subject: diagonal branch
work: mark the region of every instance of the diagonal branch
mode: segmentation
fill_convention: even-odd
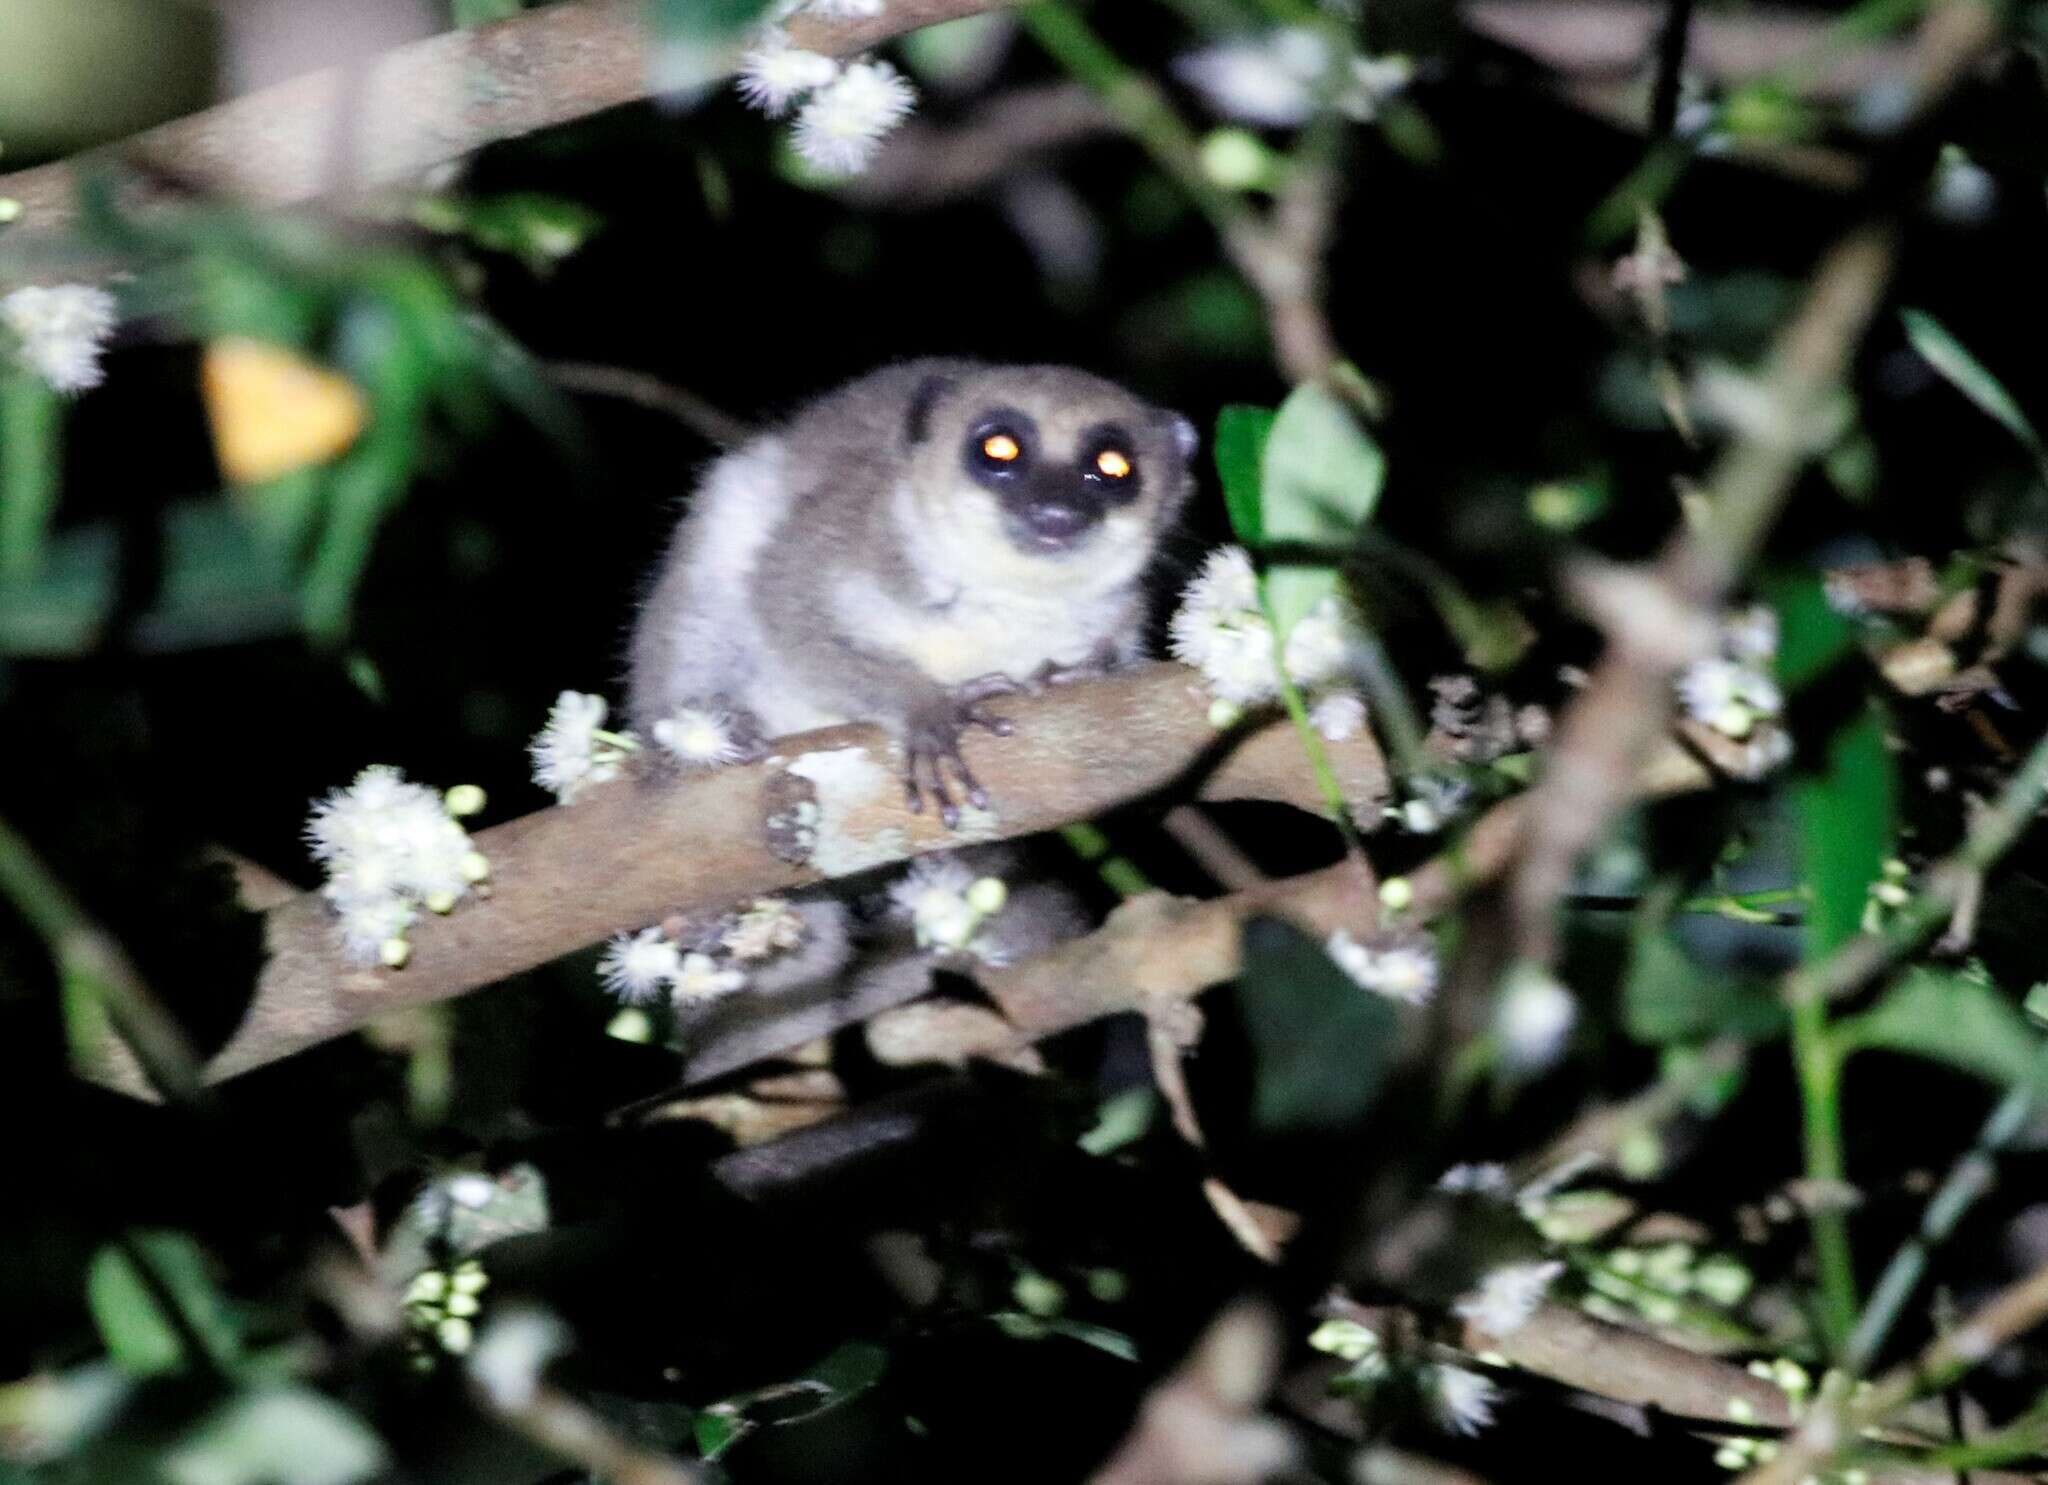
[[[492,863],[492,896],[414,927],[410,961],[399,971],[347,963],[326,904],[315,894],[300,894],[264,912],[267,959],[240,1027],[203,1070],[210,1081],[226,1078],[351,1031],[391,1011],[454,997],[670,915],[720,912],[737,901],[872,869],[924,851],[1039,832],[1172,789],[1215,800],[1260,799],[1316,810],[1322,799],[1290,727],[1273,721],[1220,737],[1207,720],[1208,694],[1191,670],[1158,664],[1011,703],[1016,736],[967,742],[973,768],[994,800],[991,812],[973,812],[958,833],[905,809],[894,746],[873,726],[840,727],[780,740],[764,761],[679,780],[648,768],[588,790],[574,805],[547,809],[478,833],[477,846]],[[1342,785],[1359,812],[1375,810],[1386,789],[1385,765],[1374,742],[1362,734],[1330,749]],[[146,1085],[124,1064],[108,1081],[138,1094]]]
[[[0,241],[8,258],[31,255],[74,224],[79,183],[88,168],[122,165],[248,204],[286,207],[311,201],[328,189],[333,121],[342,108],[359,122],[352,179],[365,190],[405,184],[429,169],[491,144],[645,98],[650,93],[650,30],[643,0],[567,0],[488,25],[450,31],[387,51],[366,69],[325,68],[156,127],[89,155],[0,176],[0,196],[20,203],[19,221]],[[894,0],[877,16],[859,19],[793,18],[789,27],[798,45],[830,55],[848,55],[925,26],[1001,7],[1002,0]],[[130,183],[131,200],[141,201],[143,187]]]

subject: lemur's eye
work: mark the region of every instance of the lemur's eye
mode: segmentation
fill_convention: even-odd
[[[1022,450],[1017,440],[1007,433],[997,432],[985,436],[980,442],[980,452],[984,458],[999,464],[1007,464],[1015,461],[1021,456]]]
[[[1111,480],[1123,480],[1132,473],[1133,465],[1129,457],[1116,448],[1107,448],[1096,454],[1093,465],[1099,474]]]

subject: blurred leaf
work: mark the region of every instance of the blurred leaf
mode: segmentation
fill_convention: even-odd
[[[239,1352],[239,1340],[211,1278],[205,1255],[188,1235],[176,1232],[146,1232],[133,1235],[126,1244],[110,1244],[95,1253],[88,1272],[87,1298],[95,1323],[113,1360],[132,1375],[149,1376],[181,1369],[187,1362],[184,1337],[189,1333],[204,1349],[211,1364],[226,1369]]]
[[[385,1445],[358,1418],[322,1394],[306,1388],[290,1387],[242,1395],[215,1413],[200,1429],[166,1457],[161,1468],[173,1485],[355,1485],[382,1472],[387,1463]]]
[[[650,73],[653,90],[665,93],[692,93],[712,83],[725,74],[740,44],[756,22],[769,8],[768,0],[653,0],[650,15],[652,38]]]
[[[1086,1153],[1098,1156],[1108,1155],[1141,1139],[1154,1123],[1158,1112],[1158,1097],[1150,1086],[1137,1086],[1111,1096],[1101,1103],[1096,1124],[1080,1136],[1078,1143]]]
[[[1828,742],[1822,775],[1797,785],[1795,799],[1801,823],[1806,877],[1813,895],[1806,917],[1806,953],[1810,959],[1823,956],[1859,933],[1870,884],[1877,880],[1891,846],[1896,785],[1894,761],[1884,744],[1881,725],[1875,713],[1866,712],[1838,731]]]
[[[523,9],[523,0],[452,0],[452,18],[456,26],[464,28],[483,24],[517,15]]]
[[[1340,398],[1319,383],[1304,383],[1282,403],[1264,446],[1260,484],[1260,529],[1264,544],[1346,548],[1373,512],[1383,486],[1386,462],[1378,447]],[[1338,587],[1334,568],[1277,564],[1267,575],[1266,590],[1276,632],[1284,639],[1297,620]]]
[[[1076,1341],[1128,1362],[1138,1361],[1138,1349],[1133,1339],[1125,1333],[1104,1326],[1063,1318],[1044,1318],[1017,1311],[998,1311],[988,1317],[1010,1337],[1022,1340],[1038,1340],[1055,1335]]]
[[[1321,946],[1295,928],[1274,918],[1255,918],[1244,929],[1243,964],[1235,996],[1243,1014],[1253,1060],[1253,1121],[1262,1131],[1275,1134],[1336,1133],[1355,1130],[1375,1104],[1388,1075],[1399,1039],[1399,1015],[1392,1002],[1360,987],[1331,961]]]
[[[34,579],[41,571],[57,498],[62,466],[62,399],[43,379],[25,370],[0,368],[0,584],[12,586]]]
[[[16,1444],[30,1443],[34,1453],[48,1459],[68,1454],[114,1419],[135,1386],[127,1374],[112,1364],[96,1361],[61,1372],[45,1372],[0,1385],[0,1438]],[[10,1481],[4,1458],[0,1458],[0,1481]]]
[[[2031,424],[2002,383],[1971,355],[1939,321],[1922,310],[1906,309],[1900,312],[1909,340],[1916,351],[1981,410],[2003,425],[2037,458],[2044,456],[2041,440]]]
[[[232,338],[209,342],[202,355],[200,382],[217,458],[224,475],[236,485],[276,480],[303,468],[328,462],[352,445],[363,429],[366,413],[364,398],[353,382],[289,349],[255,340]]]
[[[1621,991],[1622,1024],[1633,1039],[1650,1044],[1699,1041],[1722,1033],[1761,1038],[1778,1028],[1785,1019],[1785,1007],[1770,987],[1723,970],[1710,971],[1695,961],[1673,937],[1664,911],[1647,911],[1639,915],[1633,934],[1633,950]]]
[[[2042,1082],[2048,1071],[2041,1037],[2007,996],[1975,974],[1916,967],[1867,1011],[1837,1020],[1834,1031],[1842,1050],[1883,1049],[1929,1058],[1996,1083]]]
[[[414,203],[411,214],[414,222],[430,231],[464,238],[485,250],[516,256],[530,271],[541,274],[580,249],[601,224],[599,214],[571,199],[535,192],[515,192],[475,198],[444,195],[422,197]]]
[[[725,1407],[713,1407],[700,1411],[693,1421],[694,1442],[701,1457],[707,1461],[714,1460],[751,1429],[746,1420],[735,1411]]]
[[[1780,640],[1775,669],[1778,682],[1788,694],[1806,685],[1854,649],[1855,641],[1852,625],[1828,603],[1820,580],[1809,573],[1777,579],[1766,585],[1766,598],[1779,620]]]
[[[1238,541],[1254,551],[1263,540],[1261,509],[1261,471],[1267,443],[1277,415],[1269,409],[1243,405],[1228,405],[1218,413],[1213,456],[1223,488],[1227,514]]]

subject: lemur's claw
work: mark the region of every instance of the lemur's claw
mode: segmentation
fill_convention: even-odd
[[[1015,729],[1010,719],[989,712],[981,703],[990,697],[1018,692],[1024,687],[1004,675],[988,675],[968,682],[912,721],[904,744],[906,805],[912,812],[921,814],[927,794],[937,803],[939,815],[948,828],[957,828],[960,813],[945,775],[949,765],[962,795],[971,808],[986,809],[990,798],[972,772],[960,750],[961,735],[968,727],[979,727],[997,736],[1011,736]]]

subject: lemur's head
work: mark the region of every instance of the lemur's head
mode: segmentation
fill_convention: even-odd
[[[1190,464],[1198,441],[1193,426],[1181,415],[1150,405],[1110,382],[1077,369],[1055,366],[951,366],[922,380],[911,401],[904,429],[913,512],[931,537],[948,537],[948,547],[981,549],[963,558],[968,566],[1033,587],[1104,586],[1127,581],[1142,570],[1194,484]]]

